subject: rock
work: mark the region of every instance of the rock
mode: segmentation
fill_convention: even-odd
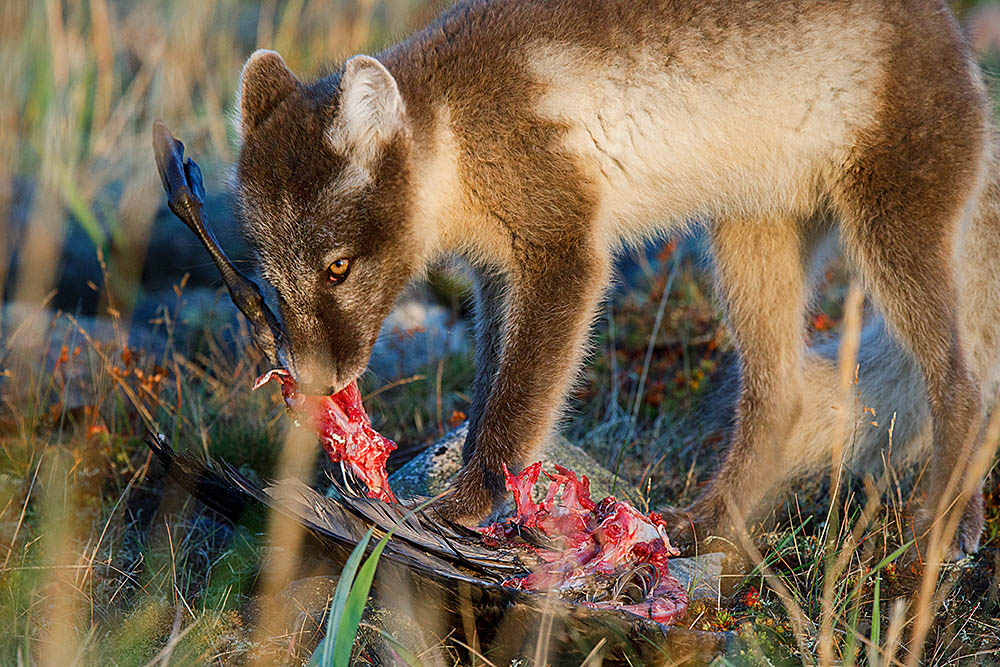
[[[189,274],[188,285],[217,288],[222,285],[221,278],[209,255],[195,235],[163,205],[158,209],[150,231],[150,237],[142,273],[142,287],[149,291],[168,290],[180,281],[182,276]],[[229,257],[242,271],[253,274],[254,256],[243,236],[234,213],[235,201],[230,193],[208,193],[204,207],[208,224],[219,243]]]
[[[179,298],[172,289],[151,293],[143,293],[135,305],[132,316],[133,330],[143,327],[150,327],[152,322],[160,321],[166,315],[173,324],[173,339],[188,342],[207,331],[211,331],[217,341],[238,350],[249,343],[250,324],[242,320],[225,287],[189,287],[183,290]]]
[[[305,664],[325,633],[329,608],[339,580],[337,575],[324,574],[304,577],[290,582],[275,595],[257,594],[250,598],[244,608],[253,631],[241,640],[240,652],[253,659],[238,662],[257,662],[265,664]],[[265,571],[270,559],[290,557],[281,547],[262,551],[261,572]],[[266,628],[270,636],[261,636],[261,630]]]
[[[148,235],[148,241],[141,244],[145,251],[139,287],[147,293],[169,290],[189,273],[188,285],[218,288],[222,281],[207,252],[195,236],[169,211],[164,201],[156,211],[148,229],[141,232]],[[91,315],[96,313],[100,296],[88,284],[103,285],[104,279],[94,239],[67,212],[65,223],[58,230],[58,261],[54,271],[57,293],[49,303],[50,307]],[[4,248],[10,262],[5,266],[0,262],[0,286],[5,300],[13,298],[17,279],[22,268],[21,260],[33,209],[40,197],[51,196],[28,179],[14,178],[0,194],[0,247]],[[231,193],[208,193],[204,204],[209,225],[230,258],[245,271],[252,260],[252,254],[240,231],[234,212],[234,201]],[[116,238],[118,243],[130,238],[126,220],[118,219],[113,223],[97,210],[95,216],[106,245]],[[112,186],[95,198],[114,202],[113,209],[119,205],[122,194],[119,188]],[[113,252],[109,247],[104,247],[105,258],[111,262]],[[126,244],[118,250],[128,253],[130,247]],[[25,275],[31,279],[31,270]]]
[[[467,423],[463,423],[391,475],[390,483],[394,491],[399,497],[421,496],[432,496],[444,491],[461,466],[461,453],[468,427]],[[615,484],[614,475],[604,468],[583,450],[557,434],[548,440],[533,459],[543,461],[543,467],[550,470],[556,463],[590,479],[591,496],[599,500],[610,495],[635,500],[622,479]],[[537,484],[534,491],[537,500],[543,498],[548,485]],[[508,513],[514,509],[511,500],[504,510]]]
[[[45,308],[19,303],[9,303],[0,307],[0,335],[6,336],[5,343],[11,354],[6,363],[13,364],[15,359],[23,363],[39,364],[45,375],[51,374],[55,370],[64,345],[68,355],[60,367],[60,379],[64,384],[60,393],[60,402],[66,410],[92,405],[95,388],[106,376],[107,369],[103,360],[88,352],[91,343],[101,346],[101,351],[112,364],[120,364],[122,346],[126,344],[131,348],[157,352],[165,349],[168,340],[163,332],[142,326],[128,327],[109,318],[82,316],[74,317]],[[82,351],[78,357],[73,352],[78,346]]]
[[[689,558],[674,558],[669,561],[669,573],[674,576],[688,592],[689,598],[695,600],[704,598],[717,599],[721,594],[721,578],[725,553],[709,553]]]
[[[699,227],[698,230],[674,241],[667,241],[660,239],[647,241],[644,245],[621,252],[615,259],[614,271],[616,279],[611,287],[614,295],[624,295],[636,289],[647,291],[653,277],[669,275],[671,258],[681,257],[690,258],[702,269],[707,271],[710,267],[707,237]],[[675,241],[677,246],[672,254],[662,254],[665,247]]]
[[[404,296],[383,323],[378,340],[374,348],[368,365],[369,371],[386,380],[392,380],[409,376],[447,356],[460,354],[469,347],[470,333],[468,323],[456,318],[452,311],[429,300],[429,295],[419,294],[417,290],[411,290],[414,294]]]
[[[328,610],[339,581],[339,576],[333,575],[315,575],[292,581],[279,593],[280,600],[284,603],[284,607],[291,610],[296,614],[305,614],[314,618],[317,630],[321,626],[321,622]]]
[[[396,643],[412,653],[421,656],[422,664],[437,665],[447,664],[444,646],[439,638],[449,628],[435,627],[433,622],[427,627],[421,623],[428,623],[430,619],[422,618],[419,622],[408,600],[397,597],[377,600],[370,599],[365,612],[365,621],[391,637],[391,641],[377,633],[369,632],[369,636],[358,636],[378,652],[383,661],[378,664],[404,664],[399,659],[393,643]]]

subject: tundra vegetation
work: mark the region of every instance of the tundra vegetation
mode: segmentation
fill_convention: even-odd
[[[372,49],[420,25],[442,7],[441,0],[266,0],[258,4],[226,0],[48,0],[0,4],[0,288],[0,663],[6,664],[177,664],[309,661],[326,628],[334,587],[308,580],[309,568],[267,568],[283,550],[279,525],[262,516],[231,528],[169,482],[143,442],[146,425],[154,421],[179,449],[209,453],[261,478],[290,473],[322,480],[323,457],[291,429],[276,391],[249,391],[263,361],[249,344],[246,322],[224,315],[228,297],[216,287],[194,295],[187,276],[178,275],[166,291],[151,293],[152,230],[163,198],[149,148],[149,125],[162,115],[201,163],[210,192],[221,192],[234,147],[229,120],[241,63],[256,46],[279,50],[294,71],[317,73],[340,57]],[[979,554],[937,574],[937,594],[924,604],[908,604],[905,596],[924,576],[918,560],[900,555],[900,518],[913,472],[894,470],[889,460],[883,478],[857,478],[846,469],[798,490],[756,530],[757,558],[728,583],[725,597],[692,603],[680,626],[737,632],[746,647],[736,659],[750,664],[836,662],[844,664],[996,664],[1000,650],[1000,476],[994,463],[986,482],[987,524]],[[591,355],[563,431],[616,473],[642,503],[682,505],[694,497],[722,446],[712,404],[724,400],[734,359],[695,236],[623,256],[626,276],[595,327]],[[473,359],[465,347],[402,377],[366,374],[361,385],[376,428],[401,444],[389,466],[398,467],[464,417]],[[811,337],[840,333],[849,277],[835,260],[811,313]],[[980,20],[983,66],[996,92],[1000,63],[1000,21],[990,0],[953,2],[963,19]],[[460,275],[443,266],[424,289],[458,321],[467,316],[467,287]],[[377,610],[361,616],[351,661],[371,665],[384,632]],[[430,648],[450,664],[494,664],[444,634]],[[77,257],[70,245],[85,248],[98,277],[73,285],[81,298],[60,296]],[[428,646],[406,646],[402,637],[390,641],[402,662],[429,660]],[[914,645],[906,630],[922,618],[931,622],[925,641]],[[558,662],[542,645],[524,664]],[[308,610],[297,593],[311,585],[320,599]],[[343,655],[330,641],[316,655]],[[829,478],[847,482],[831,494]]]

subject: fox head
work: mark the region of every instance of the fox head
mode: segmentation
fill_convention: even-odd
[[[260,50],[252,55],[242,70],[238,125],[241,143],[236,172],[236,190],[244,232],[257,253],[262,275],[275,290],[288,339],[295,373],[308,391],[328,393],[340,390],[364,371],[381,325],[406,283],[421,269],[420,244],[408,214],[411,137],[405,106],[394,78],[379,61],[367,56],[353,56],[337,73],[310,84],[299,81],[276,52]]]

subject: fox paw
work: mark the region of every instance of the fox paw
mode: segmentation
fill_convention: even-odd
[[[693,555],[698,552],[723,552],[729,555],[738,555],[742,553],[738,536],[741,532],[727,515],[713,502],[697,502],[686,509],[667,508],[660,512],[668,523],[668,534],[672,545],[680,549],[683,555]]]
[[[958,527],[953,546],[956,555],[960,558],[973,555],[978,552],[985,521],[982,497],[977,498],[970,502]]]
[[[431,507],[443,518],[451,522],[469,527],[477,526],[490,517],[501,502],[501,495],[496,492],[491,475],[485,474],[480,466],[471,463],[460,471],[445,496],[434,503]]]
[[[977,553],[980,545],[980,540],[984,526],[984,510],[982,497],[978,496],[971,499],[960,521],[949,547],[940,555],[943,562],[957,562]],[[926,559],[929,552],[929,541],[934,522],[930,513],[922,509],[916,512],[913,518],[913,534],[917,537],[918,551]]]

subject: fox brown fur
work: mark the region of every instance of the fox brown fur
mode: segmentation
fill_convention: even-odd
[[[803,348],[804,309],[813,257],[830,236],[837,237],[901,345],[893,358],[913,359],[905,375],[928,406],[933,459],[926,507],[936,507],[980,423],[983,366],[974,345],[995,346],[962,320],[980,280],[956,274],[956,245],[981,202],[990,156],[988,103],[975,60],[943,0],[602,0],[462,0],[424,30],[374,57],[352,57],[336,73],[311,83],[300,82],[275,52],[257,51],[242,74],[238,187],[246,231],[259,250],[263,274],[276,289],[298,375],[316,389],[339,389],[362,373],[382,322],[404,285],[444,253],[467,257],[478,280],[478,368],[463,468],[446,508],[451,517],[470,523],[486,518],[503,494],[502,466],[521,467],[554,426],[583,354],[590,325],[611,276],[611,257],[622,245],[705,221],[712,241],[719,288],[742,363],[742,388],[733,443],[707,491],[689,512],[709,532],[727,526],[727,503],[734,499],[747,511],[762,502],[777,470],[812,461],[799,438],[816,410],[804,392],[825,367]],[[972,498],[953,550],[974,551],[982,522],[979,498]],[[333,281],[327,267],[349,261],[350,274]]]

